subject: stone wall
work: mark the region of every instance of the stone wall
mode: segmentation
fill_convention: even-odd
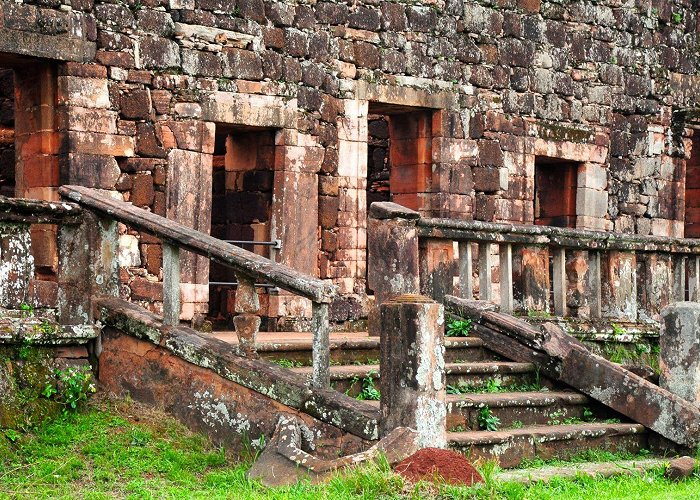
[[[389,151],[389,195],[428,215],[524,223],[533,223],[536,158],[577,161],[576,227],[675,236],[683,235],[685,159],[689,157],[692,131],[677,111],[697,108],[700,85],[697,50],[699,15],[690,0],[615,0],[566,2],[531,0],[434,0],[430,2],[207,0],[128,0],[117,3],[88,0],[1,2],[0,52],[55,59],[56,120],[32,124],[32,133],[44,133],[45,155],[60,154],[60,181],[96,187],[204,231],[210,231],[214,137],[222,130],[273,130],[276,136],[269,235],[283,242],[277,260],[334,281],[344,297],[331,308],[335,321],[354,319],[366,311],[366,222],[369,154],[374,173],[377,147],[368,148],[368,116],[387,116],[390,132],[417,124],[405,118],[415,113],[424,117],[420,148]],[[123,294],[158,310],[161,295],[159,241],[122,227]],[[183,320],[207,313],[208,262],[192,257],[183,261]],[[274,317],[309,314],[308,303],[282,294],[268,297],[268,314]],[[44,183],[34,196],[55,197],[54,183]]]

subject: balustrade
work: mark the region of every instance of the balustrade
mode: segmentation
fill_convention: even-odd
[[[387,248],[409,251],[417,246],[420,250],[420,272],[413,292],[426,294],[440,301],[446,293],[495,302],[505,312],[509,312],[623,322],[658,322],[661,309],[669,303],[683,300],[700,301],[700,240],[601,232],[543,226],[505,224],[420,217],[416,213],[392,203],[377,203],[372,212],[385,214],[382,222],[404,220],[403,235],[414,235],[419,245],[411,245],[405,241],[400,246],[388,244]],[[373,265],[377,258],[369,252],[369,273],[388,273],[385,267]],[[371,221],[369,239],[378,238],[386,240],[388,232],[378,233],[376,224]],[[390,279],[369,275],[370,284]],[[395,257],[396,261],[410,261],[416,257],[405,255]],[[457,252],[447,252],[445,248],[454,248]],[[370,242],[370,249],[378,247]]]

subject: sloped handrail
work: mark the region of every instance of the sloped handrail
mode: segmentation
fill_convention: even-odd
[[[231,267],[253,279],[263,279],[283,289],[320,303],[330,303],[336,295],[336,287],[322,280],[299,272],[285,265],[273,262],[266,258],[218,239],[207,234],[188,227],[174,220],[168,219],[125,202],[113,199],[94,189],[78,186],[67,185],[58,189],[60,194],[78,204],[123,223],[133,228],[146,232],[178,247],[205,257]]]

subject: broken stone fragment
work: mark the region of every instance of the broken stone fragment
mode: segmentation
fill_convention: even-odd
[[[418,435],[416,431],[403,427],[396,428],[366,451],[331,460],[325,460],[312,455],[313,447],[312,439],[313,435],[301,419],[289,414],[279,414],[277,427],[270,441],[248,473],[250,478],[260,480],[265,486],[275,487],[293,484],[306,477],[315,483],[324,481],[339,469],[371,461],[383,454],[392,466],[410,456],[418,450]]]
[[[682,456],[684,457],[677,458],[670,461],[668,469],[666,470],[665,477],[674,480],[681,480],[689,477],[696,469],[696,461],[694,458],[687,456]]]

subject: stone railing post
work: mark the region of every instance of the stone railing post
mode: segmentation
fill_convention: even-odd
[[[391,202],[377,202],[370,205],[368,227],[368,268],[367,272],[369,288],[374,291],[375,305],[369,312],[369,335],[379,335],[378,314],[378,305],[402,294],[411,293],[418,294],[420,289],[419,268],[419,240],[416,228],[416,222],[420,217],[419,213]]]
[[[259,299],[253,279],[242,273],[235,273],[238,283],[235,296],[235,312],[238,313],[233,319],[235,330],[239,340],[239,348],[244,355],[253,357],[257,357],[256,346],[257,336],[261,323],[261,319],[258,314],[260,307]]]
[[[85,211],[81,225],[60,225],[58,232],[59,263],[58,270],[58,302],[59,322],[63,325],[78,325],[91,324],[93,320],[92,301],[93,296],[117,296],[119,292],[118,243],[117,222],[111,219],[101,217]]]
[[[424,296],[407,294],[398,296],[380,306],[380,319],[382,331],[380,344],[381,362],[380,388],[381,392],[381,435],[385,436],[397,427],[410,427],[418,432],[418,443],[420,447],[435,447],[444,448],[446,444],[446,401],[444,346],[444,313],[443,306]]]
[[[662,320],[660,342],[660,386],[674,394],[692,403],[700,404],[700,303],[692,302],[678,302],[664,308],[661,312]]]
[[[18,308],[23,304],[30,304],[29,290],[31,281],[34,277],[34,261],[31,249],[30,224],[25,224],[0,222],[0,307],[11,308]]]

